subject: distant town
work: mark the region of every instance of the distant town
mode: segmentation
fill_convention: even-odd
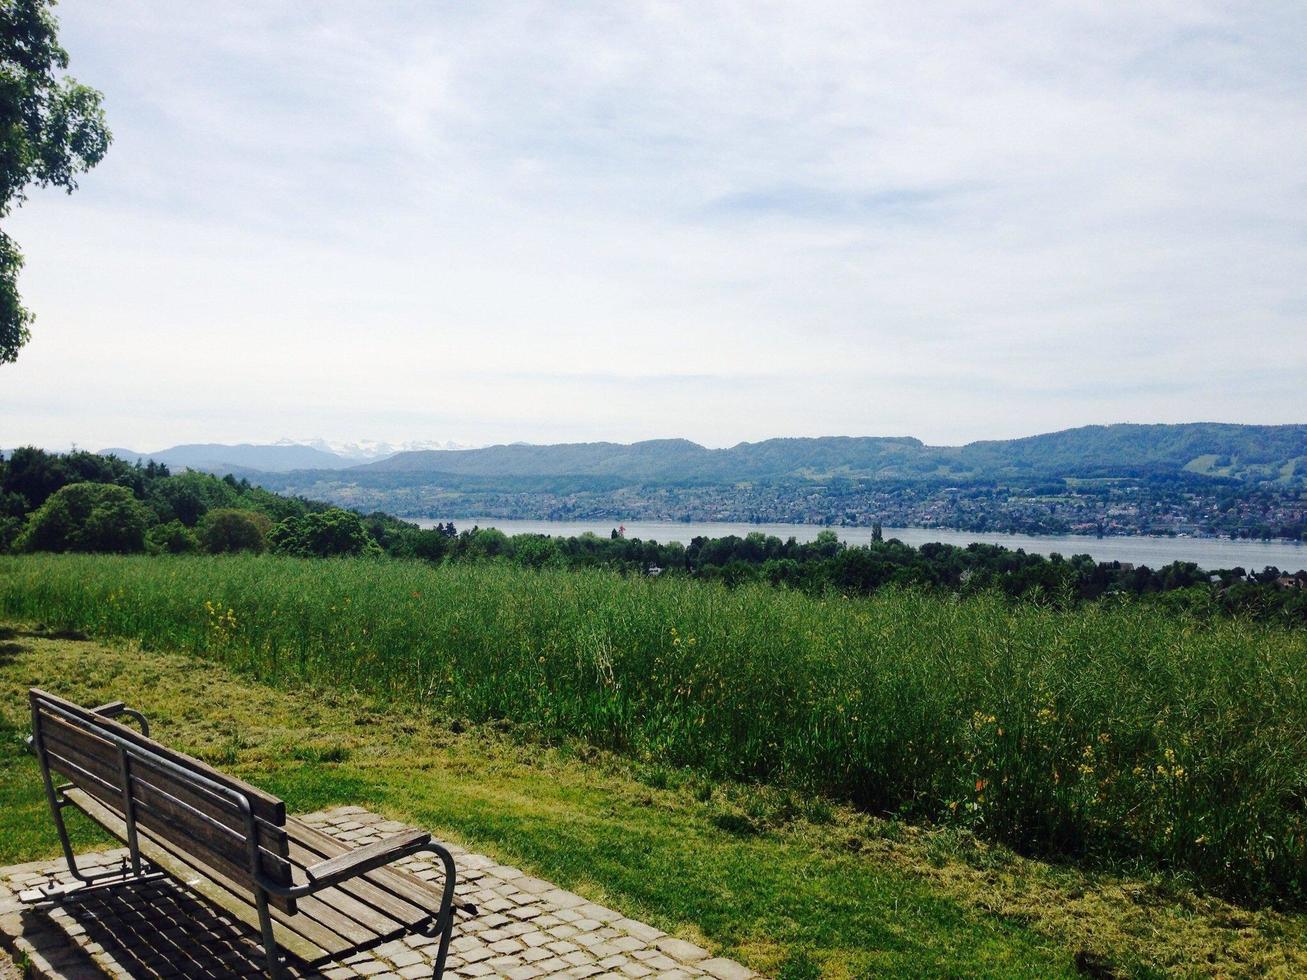
[[[178,469],[195,468],[360,511],[429,518],[474,517],[575,521],[631,520],[915,527],[1032,534],[1147,535],[1307,540],[1307,425],[1259,426],[1213,423],[1089,426],[1017,439],[938,448],[909,437],[837,437],[768,440],[712,450],[680,438],[627,444],[498,445],[476,449],[410,449],[366,462],[323,445],[185,445],[147,454],[122,448],[103,451],[129,461],[154,460]]]
[[[1025,486],[1002,484],[933,487],[917,484],[887,485],[851,481],[693,486],[629,486],[610,490],[542,491],[459,490],[433,485],[382,487],[333,481],[294,489],[354,509],[427,517],[470,516],[516,519],[568,520],[615,519],[705,522],[798,523],[843,526],[882,525],[1033,534],[1170,535],[1307,540],[1307,489],[1284,487],[1169,486],[1129,480],[1101,480]]]

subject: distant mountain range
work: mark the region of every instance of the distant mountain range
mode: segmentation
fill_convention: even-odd
[[[118,447],[101,450],[101,455],[113,455],[128,461],[155,461],[176,469],[188,468],[213,472],[285,473],[294,470],[312,469],[331,470],[357,465],[359,460],[346,458],[338,454],[303,445],[203,444],[178,445],[155,452],[145,453]]]
[[[1012,440],[979,441],[956,447],[930,446],[913,437],[851,437],[779,438],[714,450],[683,439],[652,440],[626,444],[603,442],[544,445],[518,444],[473,448],[397,447],[382,443],[339,445],[316,440],[310,445],[285,441],[269,445],[190,444],[149,453],[120,448],[102,450],[128,460],[155,460],[173,467],[243,475],[337,472],[337,477],[364,483],[474,480],[482,484],[588,477],[609,486],[644,484],[730,484],[754,481],[826,481],[838,478],[899,481],[962,482],[1040,478],[1156,477],[1188,474],[1254,483],[1307,484],[1307,425],[1260,426],[1218,423],[1089,426]]]
[[[294,494],[360,510],[430,518],[767,522],[936,527],[982,532],[1229,535],[1307,540],[1307,425],[1262,426],[1219,423],[1089,426],[1017,439],[973,442],[962,446],[933,446],[911,437],[779,438],[714,450],[683,439],[543,445],[517,444],[484,447],[280,442],[272,445],[193,444],[147,453],[118,448],[103,451],[128,460],[157,460],[178,471],[187,468],[243,477],[276,492]]]
[[[959,447],[930,446],[912,437],[838,437],[774,439],[713,450],[683,439],[641,441],[633,444],[599,443],[494,446],[480,449],[410,451],[351,469],[350,476],[401,474],[499,479],[586,476],[626,483],[731,483],[764,480],[824,481],[841,477],[854,479],[960,481],[1045,477],[1155,476],[1185,473],[1250,482],[1303,482],[1307,477],[1307,425],[1261,426],[1214,423],[1090,426],[1013,440],[975,442]]]
[[[386,458],[405,451],[463,448],[454,443],[408,443],[397,445],[375,441],[336,444],[317,439],[304,442],[281,440],[272,444],[186,444],[152,452],[144,452],[123,448],[101,449],[100,455],[114,455],[128,461],[156,461],[178,469],[189,468],[222,474],[253,475],[264,473],[284,473],[296,470],[336,470]]]

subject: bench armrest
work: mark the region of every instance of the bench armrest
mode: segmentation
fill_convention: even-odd
[[[107,718],[113,718],[125,714],[136,719],[141,727],[142,733],[148,737],[149,733],[148,722],[140,712],[127,708],[125,702],[117,700],[89,709],[92,713]],[[25,738],[26,749],[31,753],[35,753],[34,737],[30,735]]]
[[[127,707],[123,701],[118,700],[90,709],[93,714],[112,719],[124,715],[135,720],[141,728],[142,734],[148,737],[150,732],[148,721],[142,713],[134,709]]]
[[[307,867],[305,873],[315,891],[382,866],[422,849],[430,843],[430,833],[419,830],[403,832]]]

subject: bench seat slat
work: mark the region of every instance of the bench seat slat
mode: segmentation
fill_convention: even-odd
[[[337,884],[335,888],[354,898],[380,913],[410,929],[423,926],[433,918],[440,902],[440,894],[427,894],[422,905],[401,898],[362,875]],[[315,863],[326,856],[310,851],[296,841],[293,829],[290,844],[292,862],[298,867]],[[288,818],[288,830],[295,819]]]
[[[351,920],[367,939],[383,935],[397,934],[407,931],[409,924],[391,917],[360,900],[354,895],[338,886],[334,886],[318,893],[315,897],[334,912]],[[301,899],[300,913],[314,915],[319,910],[314,905],[306,906]]]
[[[168,872],[171,876],[253,929],[259,930],[257,909],[244,893],[231,890],[234,886],[164,847],[145,830],[138,835],[142,855],[153,864]],[[354,948],[352,944],[302,916],[288,916],[271,907],[275,937],[282,948],[311,963],[329,955],[337,955]],[[127,841],[127,828],[121,816],[81,789],[72,788],[65,791],[64,797],[121,841]]]
[[[433,915],[433,910],[438,909],[442,896],[439,888],[411,874],[394,868],[386,867],[373,870],[349,882],[350,886],[365,884],[375,890],[376,899],[386,903],[386,912],[397,918],[416,914],[420,917],[412,920],[413,925]],[[314,861],[338,856],[348,851],[349,847],[331,836],[292,817],[288,818],[286,826],[292,851],[292,861],[299,865],[302,859],[294,854],[297,845],[314,855]]]
[[[424,902],[422,906],[398,898],[392,891],[361,878],[350,881],[348,889],[338,885],[297,900],[298,913],[289,915],[274,907],[269,907],[279,943],[309,962],[326,959],[396,937],[432,922],[441,895],[423,881],[401,871],[383,875],[407,894]],[[257,912],[246,891],[217,869],[203,863],[167,839],[157,838],[149,827],[138,826],[142,855],[255,929],[259,928]],[[120,813],[81,789],[67,789],[64,797],[121,840],[126,840],[126,827]],[[302,866],[320,861],[321,856],[299,845],[293,859],[297,879],[303,879]],[[304,837],[321,834],[292,819],[297,831],[309,831]],[[335,851],[346,852],[348,848],[324,834]]]

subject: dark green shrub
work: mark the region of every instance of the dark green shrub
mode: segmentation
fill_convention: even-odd
[[[271,525],[270,519],[258,512],[227,508],[219,508],[208,512],[201,520],[198,529],[199,541],[204,550],[212,554],[247,551],[262,552],[266,546],[265,537]]]
[[[146,547],[149,552],[155,554],[183,554],[198,551],[200,546],[198,537],[194,532],[179,520],[174,520],[164,524],[160,524],[150,528],[146,536]]]
[[[66,551],[131,553],[144,551],[146,530],[152,522],[152,515],[127,488],[111,484],[76,483],[65,486],[50,496],[30,517],[16,544],[17,550],[62,552]]]
[[[268,543],[274,552],[302,557],[327,557],[381,554],[381,549],[368,533],[361,517],[356,513],[338,508],[331,508],[326,510],[288,518],[275,525],[268,534]]]
[[[554,567],[565,567],[565,560],[559,550],[557,542],[554,538],[544,535],[524,535],[515,535],[510,539],[514,559],[518,564],[531,568]]]
[[[188,527],[195,527],[208,510],[224,507],[229,508],[240,501],[240,494],[229,485],[209,474],[195,471],[158,479],[150,489],[148,499],[162,522],[169,522],[175,519]]]
[[[0,516],[0,552],[5,552],[14,547],[18,537],[23,529],[24,523],[21,518],[10,516]]]

